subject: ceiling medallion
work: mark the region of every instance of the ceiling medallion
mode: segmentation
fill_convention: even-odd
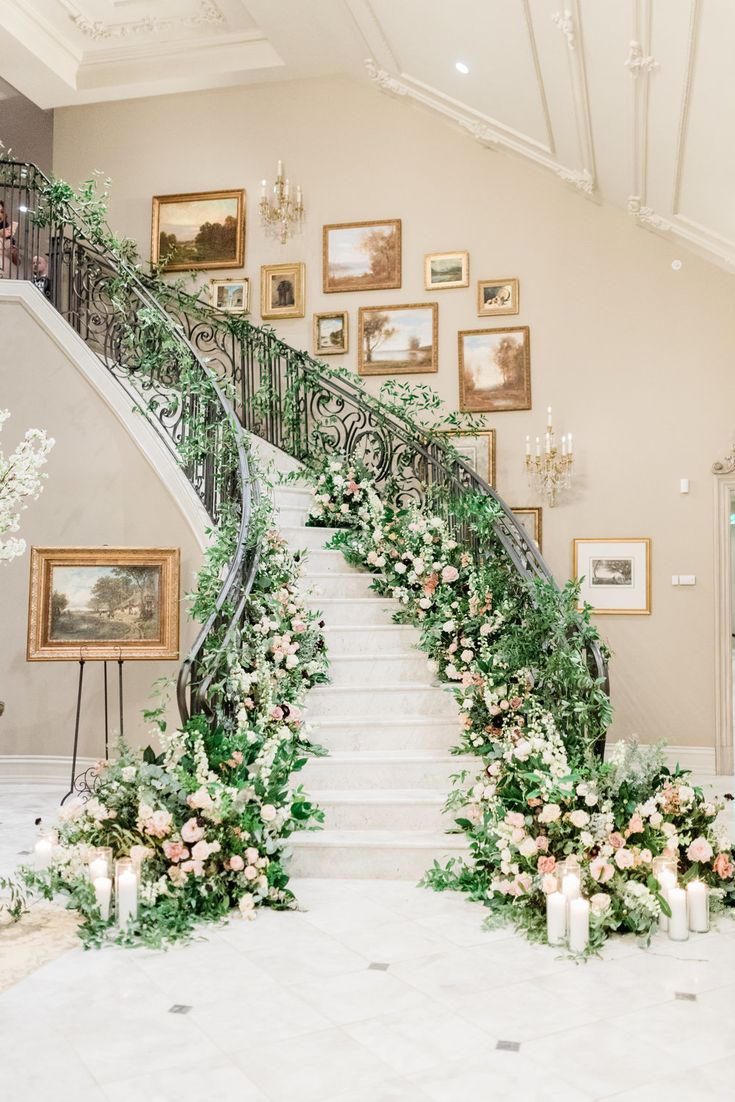
[[[96,41],[113,38],[123,38],[142,33],[155,33],[176,28],[188,29],[208,25],[224,25],[225,17],[214,0],[200,0],[197,13],[187,17],[160,18],[148,16],[138,20],[120,23],[106,23],[87,18],[71,0],[61,0],[70,19],[81,33]]]

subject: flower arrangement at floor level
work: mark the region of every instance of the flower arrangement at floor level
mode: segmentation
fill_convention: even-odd
[[[735,905],[735,862],[726,834],[716,821],[723,802],[706,799],[684,771],[667,769],[661,749],[622,743],[605,763],[593,751],[609,716],[599,699],[601,690],[586,668],[581,642],[593,632],[587,612],[577,613],[577,591],[571,584],[559,593],[549,582],[537,581],[533,590],[512,571],[492,529],[498,508],[486,499],[468,497],[462,504],[463,518],[474,526],[488,555],[481,566],[458,546],[446,521],[425,508],[396,509],[381,502],[366,468],[357,460],[332,458],[314,466],[311,524],[343,527],[330,543],[352,562],[375,572],[374,590],[399,602],[398,621],[418,627],[431,670],[454,692],[461,713],[462,737],[454,752],[478,757],[477,774],[458,773],[447,804],[470,842],[471,861],[456,860],[429,870],[424,882],[438,889],[461,889],[490,908],[490,921],[510,920],[534,940],[546,937],[546,895],[558,889],[564,862],[574,857],[580,866],[583,891],[591,896],[591,952],[614,930],[650,935],[668,908],[653,872],[654,857],[676,858],[683,883],[696,877],[708,882],[715,902]],[[580,629],[575,635],[567,629],[574,620]]]
[[[291,778],[318,749],[309,742],[302,715],[304,697],[311,685],[326,680],[327,662],[321,626],[297,590],[301,565],[266,519],[260,566],[247,606],[245,623],[229,651],[227,676],[210,698],[216,711],[213,721],[200,715],[172,734],[161,731],[162,754],[133,750],[122,742],[114,762],[98,762],[93,798],[67,803],[54,831],[51,864],[44,870],[20,869],[25,884],[49,898],[61,892],[84,918],[80,933],[86,945],[98,945],[107,940],[128,944],[160,945],[188,935],[196,923],[221,918],[236,906],[245,917],[253,917],[259,903],[281,908],[294,905],[283,860],[283,848],[291,832],[320,824],[323,814]],[[139,869],[140,893],[137,919],[122,929],[102,919],[88,871],[88,858],[95,847],[112,847],[114,857],[130,856]],[[209,576],[206,566],[201,579],[200,596]],[[219,562],[220,550],[212,549],[209,558]]]

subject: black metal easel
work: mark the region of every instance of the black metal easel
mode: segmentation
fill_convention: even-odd
[[[78,775],[76,771],[77,764],[82,695],[85,665],[87,661],[80,651],[76,709],[71,772],[70,788],[61,801],[62,806],[73,793],[91,792],[90,777],[91,767]],[[109,708],[107,660],[103,660],[104,713],[104,740],[105,760],[109,760]],[[118,670],[118,683],[119,705],[120,737],[124,734],[123,658],[121,652],[117,658]]]

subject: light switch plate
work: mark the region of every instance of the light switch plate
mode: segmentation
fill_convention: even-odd
[[[679,575],[679,585],[687,585],[692,586],[696,584],[696,575]]]

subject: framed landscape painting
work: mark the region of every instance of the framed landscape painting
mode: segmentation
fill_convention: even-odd
[[[456,252],[429,254],[425,256],[425,290],[460,288],[469,286],[469,253],[465,251]]]
[[[477,310],[478,316],[514,315],[519,313],[519,280],[515,278],[500,280],[490,280],[478,281],[478,289]]]
[[[530,539],[534,541],[540,552],[542,549],[542,511],[541,507],[521,507],[510,509]]]
[[[646,615],[651,613],[651,587],[650,566],[651,538],[632,538],[626,539],[604,538],[600,539],[574,539],[573,544],[573,578],[580,580],[580,599],[594,607],[595,614]]]
[[[244,261],[245,233],[245,189],[235,190],[160,196],[153,197],[151,256],[152,265],[164,262],[164,271],[169,272],[243,267]]]
[[[336,313],[318,313],[314,315],[313,328],[313,342],[315,355],[321,356],[343,354],[348,351],[348,312],[338,312]]]
[[[179,659],[179,596],[180,554],[177,548],[34,548],[31,552],[31,564],[27,660],[105,660],[121,658],[127,660]]]
[[[442,432],[464,461],[486,482],[491,486],[495,486],[496,468],[496,449],[495,445],[496,433],[494,429],[480,430],[475,434],[469,434],[451,431]]]
[[[262,318],[300,318],[305,316],[305,267],[303,263],[265,265],[261,267],[261,314]]]
[[[359,309],[358,336],[358,371],[360,375],[430,373],[438,371],[438,307],[435,303],[379,307],[364,307]]]
[[[401,288],[401,220],[384,220],[378,221],[327,225],[323,226],[323,289],[325,293],[376,290]]]
[[[467,331],[459,331],[459,377],[460,409],[465,412],[497,412],[531,409],[530,358],[530,335],[528,327],[516,327]]]
[[[242,314],[249,313],[250,308],[249,295],[249,279],[243,278],[241,279],[216,279],[210,280],[209,287],[210,303],[221,312],[236,314]]]

